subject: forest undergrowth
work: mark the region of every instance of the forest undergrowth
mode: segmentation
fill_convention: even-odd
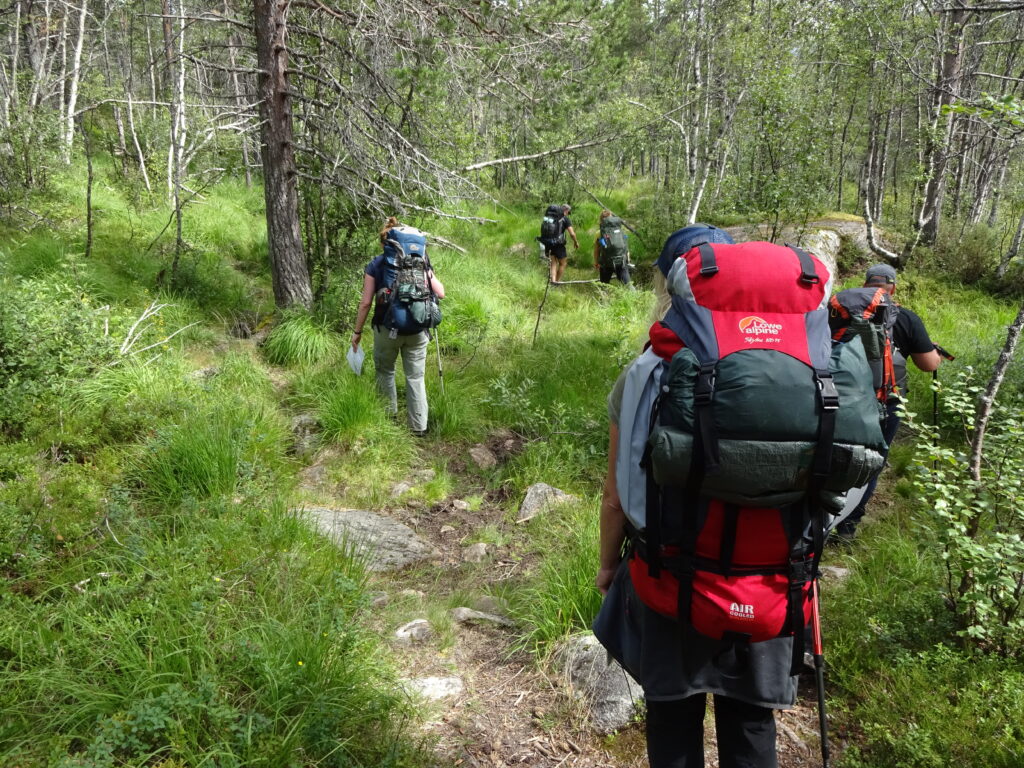
[[[539,206],[481,207],[498,225],[411,220],[466,249],[434,249],[432,259],[449,295],[427,375],[432,432],[418,445],[387,415],[373,388],[372,371],[356,378],[343,361],[358,289],[355,280],[336,281],[316,312],[275,318],[267,273],[261,191],[224,181],[186,211],[185,249],[175,268],[166,207],[140,204],[111,178],[94,188],[95,231],[90,258],[84,256],[81,178],[72,173],[32,206],[47,224],[0,229],[0,658],[0,756],[10,766],[232,765],[421,766],[438,759],[417,724],[417,704],[402,694],[372,594],[376,587],[359,562],[305,525],[298,510],[321,503],[375,510],[393,503],[392,488],[418,470],[434,471],[403,494],[401,501],[433,506],[461,496],[482,524],[457,531],[463,542],[496,544],[524,564],[514,578],[491,583],[488,562],[465,567],[428,609],[445,636],[445,608],[486,592],[507,607],[516,622],[516,645],[544,661],[557,640],[586,628],[600,602],[591,582],[596,561],[596,516],[608,442],[605,397],[616,375],[641,347],[649,319],[651,293],[589,283],[549,289],[534,238]],[[855,545],[825,558],[850,569],[848,580],[823,594],[831,707],[845,767],[1019,766],[1024,752],[1024,669],[1015,655],[989,656],[962,648],[942,596],[947,576],[929,511],[916,493],[912,435],[895,450],[884,493]],[[913,268],[901,280],[899,298],[923,315],[934,338],[959,357],[940,373],[944,383],[969,366],[990,367],[1013,310],[977,289]],[[515,526],[515,510],[527,486],[546,481],[580,498],[556,518]],[[590,251],[599,207],[584,203],[573,210],[582,249],[570,258],[569,279],[592,280]],[[496,467],[482,470],[465,460],[466,450],[498,433],[515,436],[517,450]],[[923,424],[933,419],[930,379],[916,373],[908,407]],[[666,233],[638,227],[633,260],[648,264]],[[609,202],[643,222],[640,190],[612,193]],[[292,426],[303,415],[316,423],[313,445],[299,445]],[[303,470],[320,464],[326,483],[303,483]],[[373,234],[368,232],[364,257],[373,256]],[[1020,372],[1011,375],[1010,391],[1020,391]],[[383,616],[399,621],[401,602]]]

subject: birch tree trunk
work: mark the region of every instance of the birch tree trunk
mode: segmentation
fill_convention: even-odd
[[[286,0],[254,0],[254,21],[258,70],[258,88],[261,122],[261,151],[263,164],[269,255],[276,306],[283,308],[294,305],[311,307],[312,293],[308,268],[304,255],[298,216],[297,175],[294,152],[291,99],[287,79],[286,15],[288,7]]]
[[[1000,279],[1004,277],[1012,260],[1018,255],[1021,244],[1024,239],[1024,214],[1022,214],[1010,246],[1001,259],[997,271],[997,275]]]
[[[63,147],[63,159],[66,164],[70,164],[75,128],[74,120],[81,74],[81,65],[84,42],[87,13],[87,0],[82,0],[79,12],[78,26],[70,76],[70,82],[68,94]]]
[[[931,129],[926,142],[924,166],[928,171],[921,211],[918,220],[921,232],[920,242],[928,246],[935,242],[940,224],[945,187],[945,177],[953,136],[954,118],[944,114],[945,108],[956,102],[960,93],[964,44],[964,32],[969,16],[969,9],[959,6],[945,16],[946,29],[940,37],[939,66],[938,77],[933,89]]]

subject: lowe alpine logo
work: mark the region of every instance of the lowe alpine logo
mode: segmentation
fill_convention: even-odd
[[[754,613],[754,606],[747,604],[740,604],[733,602],[730,607],[729,614],[733,617],[743,619],[753,620],[755,618]]]
[[[739,321],[739,330],[743,333],[756,336],[763,335],[771,335],[778,336],[782,330],[782,325],[777,323],[769,323],[762,318],[757,316],[747,316]]]

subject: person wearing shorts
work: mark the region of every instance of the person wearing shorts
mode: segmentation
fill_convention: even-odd
[[[567,254],[566,245],[563,237],[563,242],[555,244],[545,244],[545,252],[549,259],[549,274],[551,282],[556,283],[561,282],[567,261]],[[575,249],[579,250],[579,243],[569,215],[571,208],[568,204],[562,206],[563,215],[561,221],[562,233],[568,233],[573,240]]]

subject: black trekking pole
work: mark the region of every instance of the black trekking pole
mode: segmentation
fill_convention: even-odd
[[[433,329],[436,351],[440,388],[442,395],[445,392],[441,354],[440,351],[440,344],[439,333],[436,327]]]
[[[820,616],[819,589],[820,581],[816,577],[812,583],[812,631],[813,654],[818,702],[819,727],[823,768],[829,768],[830,755],[828,742],[827,723],[825,707],[824,664]]]

